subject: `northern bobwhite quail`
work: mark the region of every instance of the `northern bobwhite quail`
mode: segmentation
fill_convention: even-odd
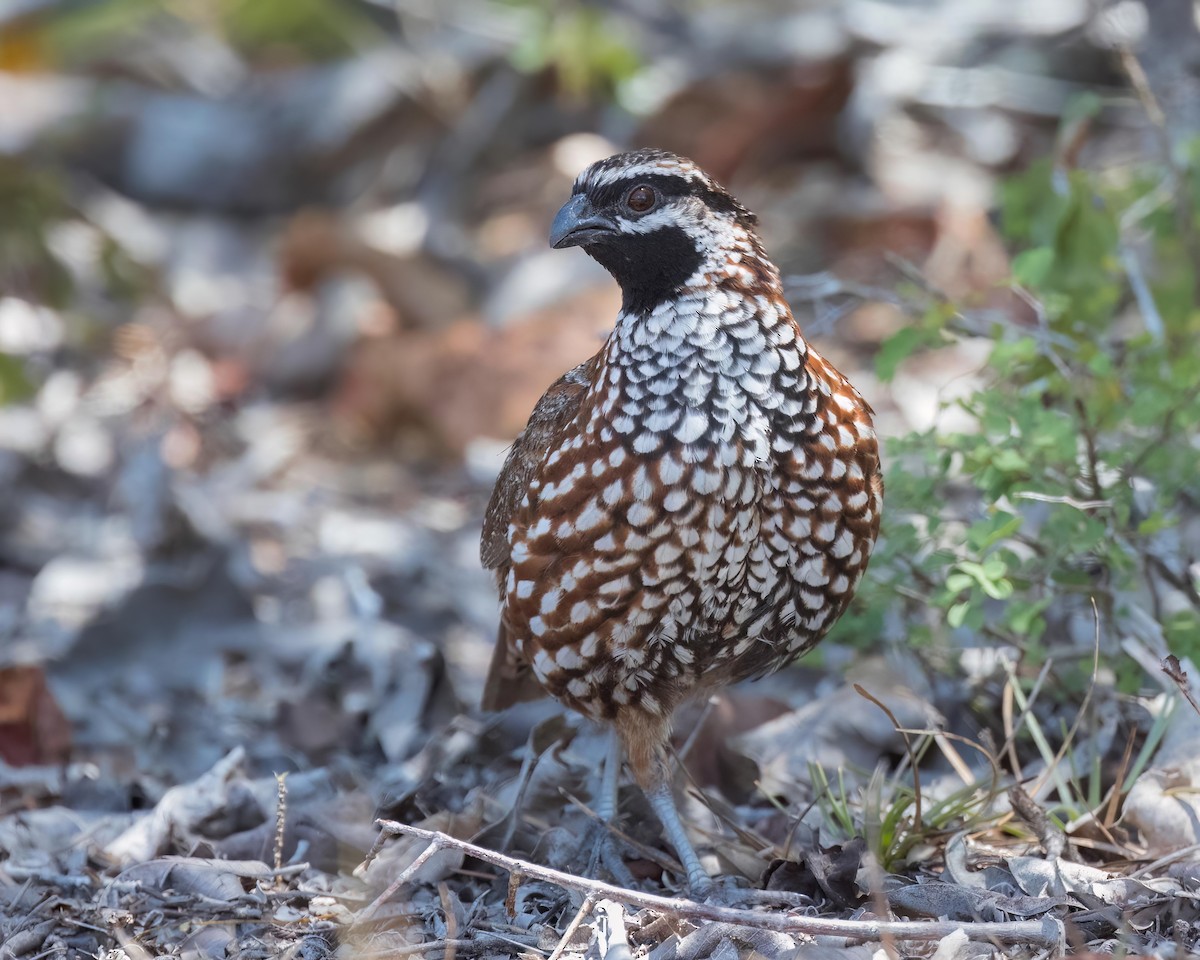
[[[599,161],[583,171],[552,225],[549,242],[556,249],[579,245],[615,277],[624,297],[615,328],[598,354],[563,375],[542,397],[508,456],[487,508],[481,547],[482,562],[496,574],[504,610],[482,705],[495,710],[542,692],[618,732],[633,770],[680,858],[694,892],[707,892],[711,884],[685,833],[671,794],[666,753],[673,711],[688,697],[784,667],[817,642],[844,611],[868,563],[881,520],[882,482],[871,409],[852,384],[806,343],[784,297],[780,277],[755,232],[756,217],[691,161],[659,150],[638,150]]]

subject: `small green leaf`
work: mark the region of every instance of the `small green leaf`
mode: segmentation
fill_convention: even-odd
[[[1161,511],[1157,511],[1139,523],[1137,529],[1138,534],[1145,536],[1155,534],[1172,525],[1172,523]]]
[[[1003,449],[995,452],[991,459],[992,465],[998,470],[1008,473],[1024,473],[1029,470],[1029,462],[1015,450]]]
[[[1034,289],[1039,288],[1047,279],[1054,265],[1055,254],[1053,248],[1042,246],[1023,251],[1014,258],[1012,264],[1013,279],[1020,285]]]
[[[946,589],[951,593],[956,595],[961,592],[972,587],[975,582],[974,578],[964,573],[951,573],[946,580]]]
[[[987,595],[993,599],[999,600],[1003,600],[1007,599],[1013,595],[1014,589],[1013,583],[1006,578],[999,578],[995,580],[988,580],[981,582],[980,586]]]
[[[1023,636],[1038,636],[1044,627],[1041,616],[1050,603],[1049,599],[1043,599],[1035,601],[1014,600],[1005,607],[1005,621],[1014,633]]]
[[[990,516],[972,525],[967,532],[968,544],[975,550],[981,552],[1010,536],[1018,530],[1023,522],[1021,516],[1011,514],[1002,510],[997,510]]]
[[[970,609],[971,605],[969,601],[964,601],[953,605],[947,612],[947,622],[949,626],[956,629],[962,626]]]
[[[905,327],[883,341],[880,346],[875,363],[877,374],[882,381],[889,382],[893,379],[900,364],[919,348],[930,343],[929,333],[917,327]]]

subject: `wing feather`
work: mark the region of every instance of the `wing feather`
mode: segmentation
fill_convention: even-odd
[[[536,405],[526,427],[513,443],[493,490],[485,515],[480,552],[483,567],[494,571],[500,597],[503,602],[510,561],[508,530],[511,520],[543,462],[558,445],[562,434],[575,418],[599,364],[599,354],[569,371],[552,384]],[[482,700],[484,710],[497,710],[544,694],[516,649],[502,618]]]

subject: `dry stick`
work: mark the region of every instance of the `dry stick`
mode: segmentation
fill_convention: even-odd
[[[1012,808],[1032,829],[1047,857],[1051,859],[1057,859],[1069,852],[1066,835],[1063,830],[1051,821],[1044,809],[1018,784],[1014,784],[1010,789],[1008,794]]]
[[[1106,809],[1101,824],[1105,831],[1111,835],[1111,828],[1115,825],[1121,796],[1124,791],[1125,779],[1130,769],[1130,765],[1132,761],[1136,730],[1131,730],[1130,735],[1127,741],[1116,777],[1110,791]]]
[[[528,753],[524,759],[518,777],[518,787],[516,796],[507,815],[507,822],[504,835],[500,844],[502,848],[507,849],[512,843],[524,805],[524,800],[535,770],[545,751],[539,752],[535,749],[535,739],[537,727],[529,733],[527,740]]]
[[[283,866],[283,856],[286,828],[287,804],[287,773],[276,774],[277,786],[277,805],[274,841],[274,869],[279,872]]]
[[[424,864],[436,853],[449,844],[443,843],[434,843],[428,847],[410,863],[392,883],[370,904],[364,910],[359,919],[363,919],[371,916],[399,890],[408,883]],[[381,823],[390,823],[390,821],[377,821]],[[412,831],[418,828],[407,828]],[[427,831],[419,831],[422,835]]]
[[[644,893],[573,875],[494,852],[446,834],[387,820],[376,820],[385,836],[411,836],[431,844],[417,860],[423,862],[436,852],[449,847],[513,873],[527,876],[599,898],[606,898],[688,920],[718,922],[812,936],[824,935],[863,941],[876,941],[887,935],[902,940],[939,940],[961,929],[970,937],[1007,943],[1031,943],[1055,946],[1062,942],[1063,928],[1057,920],[1000,922],[905,921],[859,921],[818,918],[787,913],[772,913],[724,907],[690,900]],[[415,862],[375,903],[379,903],[410,879]]]
[[[1166,855],[1142,867],[1128,875],[1129,879],[1134,879],[1152,874],[1163,867],[1196,854],[1200,852],[1200,844],[1194,844]]]
[[[547,960],[558,960],[569,944],[576,931],[584,920],[591,912],[598,901],[594,895],[588,894],[584,899],[579,909],[566,928],[554,950]]]
[[[1170,654],[1161,663],[1161,669],[1177,686],[1180,692],[1196,712],[1200,715],[1200,705],[1191,690],[1187,673],[1183,669],[1181,663],[1175,655]]]

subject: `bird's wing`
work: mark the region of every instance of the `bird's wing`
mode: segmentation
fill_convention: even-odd
[[[560,434],[574,420],[599,364],[598,354],[566,373],[549,388],[536,405],[525,428],[515,441],[496,482],[485,515],[481,543],[481,559],[484,567],[494,571],[502,601],[510,563],[509,524],[543,461],[557,447]],[[502,618],[482,701],[483,709],[498,710],[515,703],[535,698],[543,693],[517,652]]]

